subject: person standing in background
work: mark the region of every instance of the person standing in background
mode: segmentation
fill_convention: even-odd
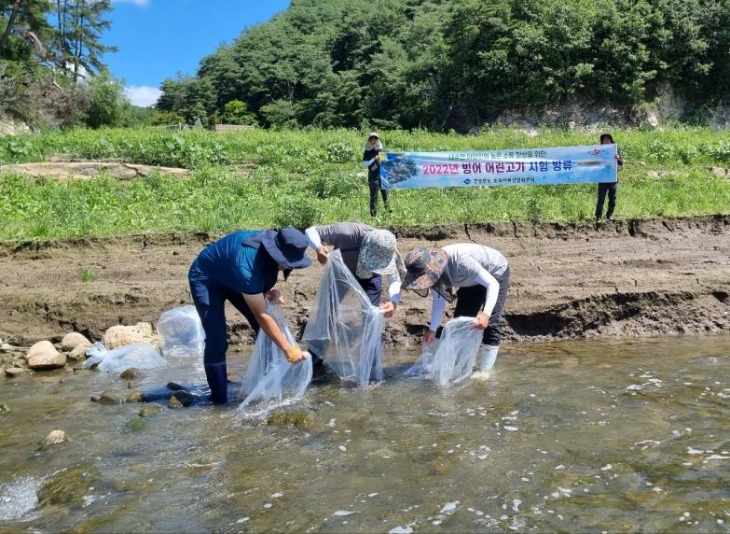
[[[598,198],[595,213],[595,221],[599,223],[603,215],[603,207],[606,195],[608,195],[608,204],[606,214],[606,220],[613,220],[616,202],[618,181],[614,182],[604,183],[598,183]],[[615,144],[611,134],[607,133],[603,133],[600,137],[600,144]],[[618,166],[623,166],[622,155],[617,147],[616,158]]]
[[[380,164],[380,152],[383,151],[383,146],[377,133],[371,133],[365,145],[363,157],[363,165],[367,167],[368,171],[368,180],[370,196],[370,215],[374,218],[377,214],[377,200],[378,190],[380,190],[386,211],[390,211],[388,196],[388,191],[382,187],[381,181]]]

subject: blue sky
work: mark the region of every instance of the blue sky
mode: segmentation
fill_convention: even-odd
[[[119,52],[106,54],[103,60],[115,78],[124,80],[127,95],[134,104],[142,106],[153,105],[159,96],[159,86],[165,78],[176,78],[178,74],[195,75],[200,61],[206,56],[215,52],[222,43],[231,44],[247,27],[270,20],[276,14],[287,9],[290,4],[289,0],[165,0],[112,0],[114,9],[110,15],[111,29],[103,35],[103,44],[116,46]]]

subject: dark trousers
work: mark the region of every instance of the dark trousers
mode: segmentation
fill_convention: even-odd
[[[357,280],[362,288],[368,296],[370,301],[373,306],[379,306],[382,293],[382,278],[379,274],[370,279],[364,280],[356,277]]]
[[[498,346],[500,343],[502,323],[502,316],[508,292],[510,274],[509,267],[501,277],[495,277],[500,284],[500,288],[497,300],[489,320],[489,325],[484,331],[482,343],[493,346]],[[459,288],[456,293],[457,303],[454,315],[455,318],[460,316],[475,317],[482,309],[486,300],[487,290],[484,286],[478,285],[476,286]]]
[[[242,313],[257,335],[260,327],[254,315],[240,293],[231,290],[201,275],[194,262],[189,274],[189,282],[192,298],[202,324],[205,334],[204,364],[211,364],[226,362],[226,353],[228,348],[226,319],[225,314],[225,302],[229,301],[238,311]]]
[[[368,178],[370,197],[370,212],[371,216],[377,216],[377,200],[378,190],[380,190],[386,211],[390,211],[388,197],[388,191],[381,188],[381,182],[380,177]]]
[[[609,183],[598,183],[598,196],[595,214],[596,220],[600,220],[603,214],[603,206],[606,195],[608,194],[608,203],[606,215],[606,219],[611,219],[614,213],[616,202],[618,182],[613,182]]]

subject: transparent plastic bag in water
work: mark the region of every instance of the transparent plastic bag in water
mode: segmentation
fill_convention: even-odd
[[[476,318],[470,317],[460,317],[451,320],[446,323],[440,339],[429,345],[425,346],[419,360],[403,374],[407,376],[421,376],[435,381],[442,387],[448,387],[461,381],[470,376],[473,370],[482,339],[483,331],[472,327]]]
[[[368,384],[371,379],[379,380],[383,379],[382,362],[382,336],[385,326],[385,318],[381,310],[371,304],[369,298],[343,261],[339,250],[334,250],[329,257],[326,268],[318,289],[317,299],[312,308],[303,338],[312,352],[324,360],[342,380],[352,381],[362,385]]]
[[[112,372],[121,372],[127,369],[132,368],[143,369],[161,367],[167,365],[167,362],[153,346],[147,343],[137,343],[123,346],[112,350],[108,350],[100,343],[95,343],[86,352],[88,358],[82,365],[82,369],[90,369],[95,368],[101,371]]]
[[[296,364],[289,363],[284,353],[261,329],[257,337],[253,353],[250,360],[248,370],[242,384],[241,397],[245,397],[240,407],[246,407],[255,402],[274,404],[279,404],[299,398],[303,395],[312,378],[312,363],[310,359]],[[267,311],[276,321],[283,334],[291,344],[295,344],[295,339],[287,325],[281,309],[277,305],[267,304]]]
[[[157,325],[157,330],[160,338],[161,352],[165,357],[178,356],[202,356],[205,345],[205,334],[197,311],[193,305],[187,305],[162,312]]]

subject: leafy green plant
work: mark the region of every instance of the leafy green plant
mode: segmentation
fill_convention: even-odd
[[[77,276],[80,281],[84,283],[93,282],[96,278],[96,272],[90,268],[82,267],[77,268]]]

